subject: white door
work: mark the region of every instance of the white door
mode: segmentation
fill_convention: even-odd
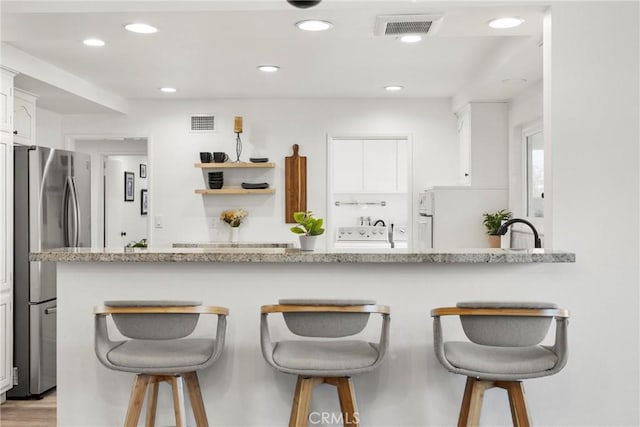
[[[105,163],[104,180],[104,203],[105,225],[105,247],[110,248],[123,248],[128,242],[124,222],[123,210],[124,206],[124,168],[121,160],[107,159]]]
[[[333,178],[333,191],[337,193],[346,193],[361,192],[363,189],[363,142],[360,140],[334,140],[332,148],[332,165],[331,169]]]

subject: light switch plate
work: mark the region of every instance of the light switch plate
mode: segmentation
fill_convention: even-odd
[[[159,215],[155,216],[154,217],[154,227],[157,229],[162,229],[163,227],[163,217]]]

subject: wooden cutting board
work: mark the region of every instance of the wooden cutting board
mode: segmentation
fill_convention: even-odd
[[[307,177],[306,173],[307,163],[307,158],[298,154],[299,148],[299,144],[293,144],[293,155],[285,158],[285,188],[286,192],[285,209],[285,223],[295,223],[293,216],[293,212],[303,211],[307,211]]]

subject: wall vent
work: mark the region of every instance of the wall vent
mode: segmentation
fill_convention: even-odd
[[[190,116],[190,132],[195,133],[207,133],[216,131],[216,123],[215,116],[210,114],[198,114]]]
[[[437,29],[442,19],[442,14],[415,14],[411,15],[389,15],[377,17],[374,32],[375,36],[387,36],[394,37],[411,34],[432,35]]]

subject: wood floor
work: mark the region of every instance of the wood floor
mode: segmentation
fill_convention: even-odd
[[[5,427],[56,427],[56,406],[57,402],[55,390],[47,394],[40,400],[8,400],[0,406],[0,426]]]

